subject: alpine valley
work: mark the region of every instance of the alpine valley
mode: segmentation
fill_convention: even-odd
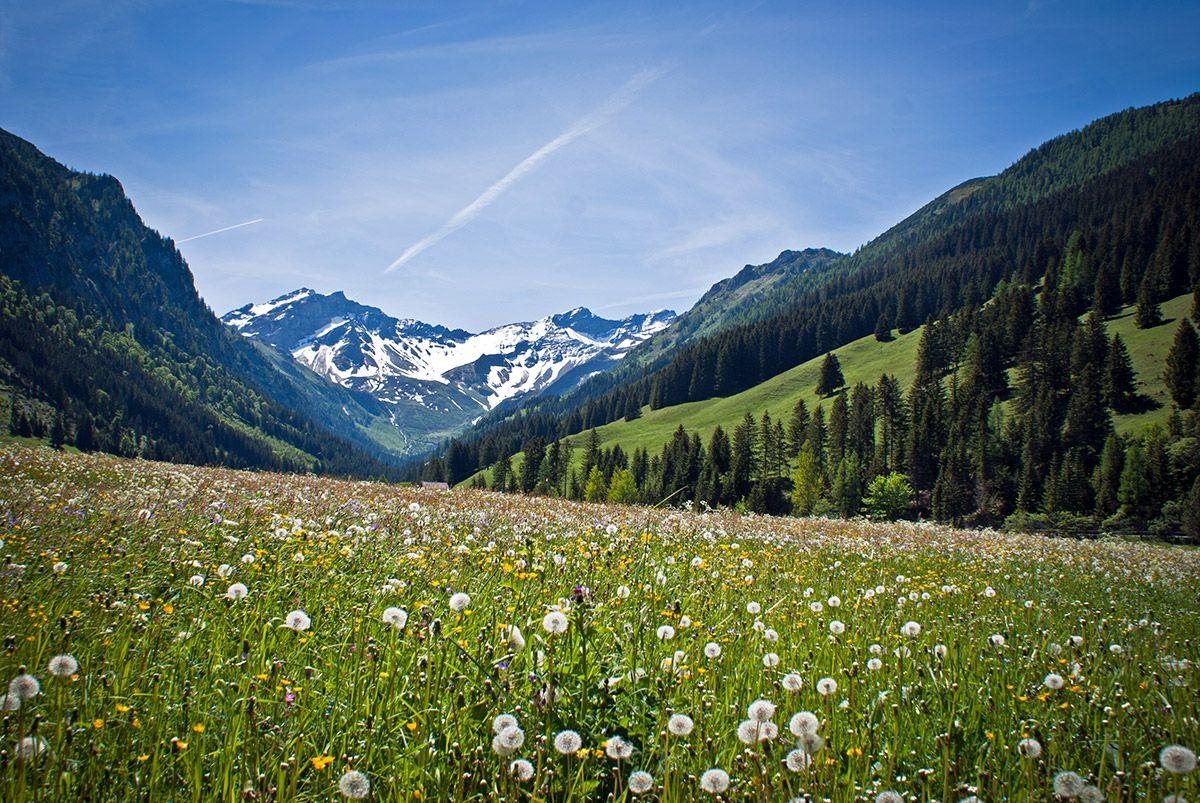
[[[298,364],[343,387],[371,395],[388,410],[389,418],[410,445],[408,452],[421,453],[436,445],[440,439],[458,432],[485,413],[547,392],[567,393],[584,380],[613,367],[633,349],[672,324],[677,316],[670,309],[635,315],[619,320],[605,319],[582,307],[531,322],[510,323],[478,333],[389,316],[382,310],[353,301],[339,291],[326,295],[304,287],[264,303],[248,304],[221,317],[224,322],[240,334],[290,355]]]

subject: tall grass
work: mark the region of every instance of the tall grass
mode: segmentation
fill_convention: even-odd
[[[652,511],[468,492],[422,493],[383,485],[193,468],[5,447],[0,450],[0,595],[0,680],[30,672],[42,691],[3,715],[0,797],[6,800],[320,800],[362,792],[361,771],[375,800],[627,800],[635,770],[653,779],[643,798],[676,801],[708,798],[700,778],[715,767],[732,779],[718,799],[868,801],[892,789],[908,800],[1052,800],[1055,774],[1075,771],[1105,800],[1160,800],[1168,794],[1197,795],[1197,775],[1164,772],[1158,754],[1169,744],[1197,747],[1200,552],[1139,543],[1065,541],[900,523],[892,525]],[[805,709],[817,715],[817,739],[791,732],[792,715]],[[63,679],[49,673],[50,659],[64,653],[78,660],[78,671]],[[581,736],[580,750],[564,756],[553,743],[567,729]],[[692,732],[675,736],[666,725],[676,712],[693,718]],[[551,610],[566,615],[566,631],[551,634],[542,623]],[[777,709],[762,722],[747,712],[761,698]],[[296,609],[312,620],[307,630],[284,626]],[[1037,740],[1040,757],[1022,758],[1020,740]],[[449,605],[456,592],[471,598],[460,612]],[[233,583],[245,584],[245,598],[230,598]]]

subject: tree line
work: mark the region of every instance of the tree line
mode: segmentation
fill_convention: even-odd
[[[602,449],[595,429],[587,435],[582,465],[572,466],[573,440],[529,438],[518,470],[507,456],[476,480],[476,486],[597,501],[731,506],[755,512],[853,516],[865,513],[879,518],[926,517],[962,525],[998,525],[1092,532],[1102,528],[1200,535],[1200,337],[1189,319],[1179,320],[1163,374],[1174,408],[1167,427],[1152,426],[1134,437],[1115,434],[1112,415],[1146,410],[1156,403],[1138,393],[1128,348],[1119,334],[1108,336],[1101,311],[1078,315],[1062,281],[1052,287],[1003,282],[988,305],[960,310],[923,327],[912,384],[904,389],[893,375],[882,374],[876,383],[844,387],[840,362],[832,352],[823,364],[818,389],[824,399],[812,409],[801,399],[785,420],[747,412],[731,434],[717,426],[706,441],[680,427],[655,455],[642,448],[627,455],[619,445]],[[1194,297],[1193,318],[1200,312],[1200,298]]]

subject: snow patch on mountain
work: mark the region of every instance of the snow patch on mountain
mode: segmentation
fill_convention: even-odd
[[[354,302],[339,292],[326,295],[302,288],[264,303],[250,304],[226,314],[222,319],[239,333],[279,348],[316,373],[349,388],[364,391],[389,404],[417,404],[466,420],[509,400],[539,394],[552,387],[562,391],[615,364],[640,343],[670,325],[677,316],[667,309],[611,321],[581,307],[535,321],[506,324],[477,334],[390,316],[379,309]]]

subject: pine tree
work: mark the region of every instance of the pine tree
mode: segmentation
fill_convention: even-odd
[[[55,416],[51,430],[49,442],[51,447],[57,449],[61,449],[66,440],[66,422],[63,414],[60,410]]]
[[[840,394],[834,399],[831,409],[829,420],[829,434],[828,441],[829,463],[834,466],[846,455],[849,427],[849,411],[845,394]]]
[[[1145,460],[1141,446],[1135,442],[1127,449],[1121,474],[1118,497],[1123,512],[1126,516],[1142,519],[1149,518],[1152,494]]]
[[[852,454],[847,454],[836,466],[830,492],[831,501],[842,517],[847,518],[855,516],[859,511],[861,505],[863,492],[859,458]]]
[[[1133,367],[1127,347],[1119,334],[1114,334],[1107,353],[1103,381],[1104,400],[1108,407],[1119,413],[1127,412],[1132,409],[1136,394]]]
[[[511,456],[505,456],[494,465],[493,470],[492,487],[498,490],[502,491],[507,489],[510,476],[512,472],[511,461]]]
[[[794,458],[799,452],[806,439],[810,416],[804,399],[799,399],[793,409],[788,429],[788,444],[787,453],[788,457]]]
[[[886,310],[880,312],[880,314],[876,322],[874,333],[875,339],[880,342],[887,342],[892,340],[891,329],[891,321]]]
[[[1182,410],[1188,410],[1195,404],[1200,383],[1200,339],[1188,319],[1184,318],[1180,322],[1171,348],[1167,355],[1163,378],[1174,402]]]
[[[828,397],[844,385],[844,378],[838,358],[832,351],[826,354],[821,367],[819,380],[816,391],[819,397]]]
[[[619,469],[613,473],[612,479],[607,492],[607,502],[621,504],[634,504],[637,500],[637,488],[633,473],[627,469]]]
[[[1200,543],[1200,476],[1198,476],[1192,485],[1184,501],[1180,519],[1181,528],[1185,535],[1194,543]]]
[[[747,411],[740,424],[735,428],[732,442],[728,486],[731,502],[743,499],[750,491],[755,470],[756,432],[756,423],[754,417]]]
[[[805,442],[797,456],[797,464],[792,476],[793,486],[791,500],[794,514],[804,516],[810,514],[823,492],[823,472],[817,462],[810,443]]]
[[[1092,364],[1088,364],[1076,380],[1074,389],[1068,401],[1063,432],[1063,445],[1069,449],[1078,447],[1086,450],[1090,455],[1097,456],[1112,429],[1111,417],[1105,404],[1098,369]]]
[[[1139,287],[1137,294],[1137,302],[1135,314],[1135,322],[1138,328],[1146,329],[1154,327],[1162,322],[1161,312],[1154,287],[1154,282],[1152,278],[1152,271],[1147,271]]]
[[[1110,434],[1106,440],[1093,480],[1095,491],[1095,510],[1098,515],[1106,518],[1117,512],[1120,504],[1118,494],[1125,455],[1125,444],[1117,434]]]
[[[584,500],[590,502],[602,502],[606,501],[608,493],[608,488],[601,470],[598,466],[594,466],[589,472],[587,481],[584,492]]]

